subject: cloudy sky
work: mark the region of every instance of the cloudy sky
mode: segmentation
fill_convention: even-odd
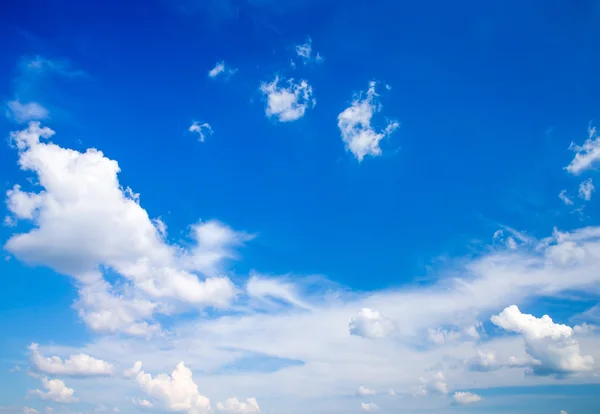
[[[227,414],[469,413],[596,414],[600,409],[600,219],[596,186],[600,184],[600,54],[599,1],[412,2],[352,0],[128,0],[7,0],[0,14],[0,173],[3,196],[0,233],[0,414],[144,413]]]

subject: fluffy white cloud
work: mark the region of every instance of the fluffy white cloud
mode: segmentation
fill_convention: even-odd
[[[477,351],[477,357],[472,358],[468,361],[467,365],[469,370],[474,371],[483,372],[487,372],[496,370],[502,367],[504,365],[498,361],[495,352],[491,351],[486,352],[482,351]]]
[[[384,338],[392,332],[395,328],[394,322],[382,315],[379,311],[368,308],[363,308],[354,316],[349,320],[349,330],[351,335],[372,339],[379,339]]]
[[[376,156],[381,155],[382,151],[379,144],[383,138],[388,136],[399,127],[399,123],[395,121],[389,121],[383,130],[377,132],[371,124],[373,115],[381,110],[381,106],[377,101],[377,94],[375,91],[376,82],[370,82],[366,95],[364,93],[358,96],[353,100],[352,104],[338,115],[338,126],[347,150],[355,156],[358,161],[362,161],[366,155]]]
[[[46,265],[61,273],[72,275],[78,282],[80,297],[76,305],[80,315],[92,329],[107,332],[123,332],[135,335],[148,335],[159,330],[159,325],[151,320],[155,312],[172,311],[171,303],[182,302],[199,306],[226,307],[237,294],[232,282],[226,277],[218,275],[221,262],[237,257],[233,249],[252,237],[233,231],[224,224],[214,221],[202,222],[192,227],[192,237],[195,243],[187,249],[165,243],[160,230],[139,203],[139,196],[120,185],[117,175],[120,170],[117,162],[107,158],[98,150],[90,149],[83,153],[41,141],[51,137],[55,132],[32,121],[26,129],[10,134],[18,149],[20,166],[24,170],[35,172],[42,191],[24,192],[18,186],[8,192],[7,204],[16,219],[29,219],[35,227],[26,233],[13,235],[5,244],[5,249],[25,262]],[[98,270],[99,266],[110,269],[123,277],[125,282],[117,287],[109,284]]]
[[[468,392],[455,392],[453,395],[453,399],[455,403],[462,405],[472,404],[478,402],[482,401],[482,397],[476,394]]]
[[[361,385],[357,391],[356,395],[357,394],[359,396],[371,396],[376,395],[376,391],[365,387]]]
[[[219,402],[216,406],[218,411],[226,414],[252,414],[260,412],[260,408],[255,398],[249,398],[245,401],[240,401],[236,398],[229,398],[223,403]]]
[[[142,362],[140,361],[136,361],[132,367],[123,371],[123,376],[127,378],[134,377],[141,371],[142,366]]]
[[[425,396],[431,393],[445,395],[449,393],[449,388],[444,375],[442,372],[438,372],[433,375],[433,377],[428,379],[423,377],[419,378],[422,384],[419,389],[415,394],[415,396]]]
[[[136,381],[142,390],[163,403],[167,410],[174,411],[186,412],[190,414],[200,414],[210,412],[210,401],[207,397],[200,395],[197,384],[194,382],[191,370],[185,366],[183,362],[180,362],[171,374],[160,374],[154,377],[140,370],[136,377]]]
[[[596,128],[590,126],[588,129],[588,139],[580,146],[572,142],[569,148],[575,152],[575,156],[568,166],[564,168],[571,174],[577,175],[584,171],[595,168],[600,159],[600,140],[597,135]]]
[[[538,375],[553,375],[561,377],[576,373],[590,371],[594,364],[593,356],[581,356],[579,342],[572,337],[573,331],[571,327],[554,323],[547,314],[538,319],[532,315],[522,313],[516,305],[511,305],[503,310],[500,314],[492,316],[491,321],[496,325],[506,330],[521,334],[525,342],[526,351],[533,359],[531,366],[531,373]]]
[[[146,399],[133,399],[132,402],[139,407],[144,408],[152,408],[153,406],[152,402]]]
[[[591,178],[589,178],[580,183],[580,184],[578,192],[580,198],[582,198],[587,201],[591,200],[592,194],[595,190],[595,186],[594,186]]]
[[[232,68],[227,65],[226,65],[224,61],[221,61],[216,63],[215,67],[211,69],[208,73],[209,77],[214,79],[220,75],[226,75],[224,76],[229,77],[231,76],[237,72],[237,68]]]
[[[189,132],[195,133],[199,136],[199,140],[200,142],[204,142],[206,137],[206,134],[212,135],[213,133],[212,127],[207,123],[199,124],[198,122],[194,121],[190,127],[188,129]]]
[[[38,103],[34,102],[22,103],[18,100],[8,101],[7,105],[8,109],[6,113],[7,117],[13,118],[17,123],[24,123],[33,120],[42,120],[48,118],[49,114],[48,110]]]
[[[105,376],[112,375],[114,368],[111,364],[82,353],[70,356],[69,358],[64,360],[57,356],[45,357],[40,354],[38,344],[32,343],[29,348],[31,352],[30,357],[31,367],[36,371],[52,375],[81,376]]]
[[[49,400],[61,403],[73,403],[78,401],[78,397],[74,397],[74,391],[72,388],[68,388],[62,380],[56,379],[49,380],[45,377],[41,378],[42,385],[46,392],[42,391],[38,389],[30,391],[30,394],[35,395],[45,400]]]
[[[279,85],[280,80],[277,75],[271,83],[262,83],[260,89],[267,99],[265,112],[268,117],[275,117],[281,122],[295,121],[304,116],[307,108],[314,107],[316,101],[313,97],[313,92],[311,87],[305,79],[299,82],[295,82],[293,78],[283,82],[288,87]]]
[[[373,412],[378,410],[380,408],[374,403],[366,403],[362,402],[361,405],[361,410],[367,412]]]

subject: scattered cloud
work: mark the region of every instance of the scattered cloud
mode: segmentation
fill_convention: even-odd
[[[277,75],[271,83],[261,83],[260,90],[267,99],[265,112],[268,117],[275,117],[281,122],[288,122],[297,120],[303,117],[307,109],[315,105],[316,101],[313,97],[313,92],[311,87],[305,79],[295,83],[294,78],[282,82],[284,86],[280,86],[280,80]]]
[[[427,378],[421,377],[420,380],[422,384],[419,389],[415,394],[415,396],[425,396],[431,394],[431,393],[436,394],[447,395],[449,392],[449,388],[444,375],[443,372],[437,372],[431,378]]]
[[[371,124],[373,114],[381,111],[381,106],[377,101],[378,94],[375,92],[376,82],[369,82],[369,87],[366,93],[356,96],[351,105],[338,115],[338,124],[346,150],[351,152],[359,162],[363,160],[366,155],[377,156],[383,154],[380,145],[380,141],[391,134],[399,127],[399,123],[395,121],[389,121],[381,131],[377,132]]]
[[[69,359],[64,360],[56,356],[50,357],[45,357],[40,354],[38,344],[33,343],[28,347],[31,352],[30,357],[31,367],[36,371],[51,375],[80,376],[107,376],[112,375],[114,368],[111,364],[82,353],[70,356]]]
[[[39,411],[33,408],[28,407],[24,407],[23,409],[23,413],[26,414],[39,414]]]
[[[199,124],[198,122],[194,121],[187,131],[198,134],[200,143],[205,141],[206,134],[213,135],[213,131],[211,126],[207,123]]]
[[[574,175],[578,175],[584,171],[595,168],[600,160],[600,140],[597,135],[596,128],[591,126],[588,129],[588,139],[580,146],[572,142],[569,148],[575,152],[575,156],[573,159],[565,169],[570,173]]]
[[[230,78],[233,75],[239,70],[235,68],[231,68],[230,66],[226,65],[225,61],[221,61],[216,63],[215,67],[214,67],[208,72],[208,76],[213,79],[219,76],[219,75],[223,75],[226,79]]]
[[[393,321],[383,316],[379,311],[368,308],[363,308],[354,316],[350,319],[349,326],[349,330],[351,335],[359,336],[364,338],[373,339],[379,339],[384,338],[390,334],[395,329],[395,325]]]
[[[455,403],[462,405],[466,405],[476,403],[481,401],[482,397],[476,394],[468,392],[455,392],[453,395],[453,399]]]
[[[574,204],[572,200],[567,196],[566,192],[567,191],[563,189],[559,194],[559,199],[562,200],[565,205],[572,205]]]
[[[25,123],[32,120],[42,120],[49,117],[49,111],[37,102],[32,102],[22,103],[18,100],[12,100],[7,103],[7,108],[6,116],[13,119],[19,123]]]
[[[378,410],[380,408],[374,403],[366,403],[362,402],[361,405],[361,410],[367,412],[373,412]]]
[[[146,399],[132,399],[133,404],[134,404],[139,407],[144,408],[152,408],[153,406],[152,402]]]
[[[254,398],[249,398],[244,402],[240,401],[236,398],[229,398],[223,403],[219,402],[216,407],[218,411],[227,414],[250,414],[259,413],[260,409],[256,399]]]
[[[532,315],[522,313],[516,305],[511,305],[503,310],[500,314],[492,316],[491,321],[497,326],[505,330],[521,334],[524,338],[526,351],[533,359],[530,370],[533,375],[553,375],[561,378],[576,373],[589,371],[593,368],[594,362],[593,357],[581,355],[578,341],[573,338],[573,330],[569,326],[554,323],[547,314],[538,319]]]
[[[56,379],[49,380],[45,377],[41,378],[42,385],[46,392],[37,389],[29,392],[32,395],[38,396],[42,399],[62,403],[73,403],[78,401],[78,398],[74,397],[74,391],[72,388],[68,388],[62,380]]]
[[[302,60],[305,65],[311,62],[321,63],[324,59],[318,52],[313,55],[312,42],[312,38],[308,37],[305,43],[297,45],[295,49],[298,57]]]
[[[580,184],[578,192],[580,198],[582,198],[586,201],[587,201],[591,200],[592,194],[595,190],[595,186],[593,185],[592,178],[588,178],[581,183]]]
[[[39,74],[52,73],[67,77],[86,77],[89,75],[83,70],[73,69],[71,64],[68,60],[64,59],[59,60],[55,59],[49,59],[38,55],[32,58],[25,57],[21,59],[20,66],[22,70],[34,72]]]
[[[371,396],[376,395],[376,391],[371,389],[369,389],[361,385],[357,391],[356,395],[357,394],[359,396]]]

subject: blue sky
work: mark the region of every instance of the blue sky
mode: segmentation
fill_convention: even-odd
[[[599,295],[600,228],[596,189],[600,159],[600,142],[594,130],[600,112],[597,44],[600,40],[599,1],[426,2],[422,4],[388,1],[237,0],[111,1],[9,0],[0,16],[0,91],[1,115],[0,176],[4,191],[0,303],[0,405],[6,413],[166,412],[243,414],[268,413],[398,412],[595,413],[600,405],[600,316]]]

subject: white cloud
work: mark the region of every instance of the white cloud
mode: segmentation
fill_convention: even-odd
[[[564,203],[566,205],[572,205],[574,204],[572,200],[566,195],[566,190],[563,189],[559,194],[559,199],[561,199]]]
[[[312,40],[309,36],[304,44],[296,45],[296,50],[297,56],[301,58],[305,65],[306,64],[312,61],[319,63],[324,60],[322,56],[317,52],[313,58]]]
[[[354,316],[349,320],[349,330],[351,335],[372,339],[379,339],[384,338],[388,335],[395,329],[395,325],[393,321],[383,316],[379,311],[368,308],[363,308]]]
[[[50,357],[45,357],[40,354],[38,344],[32,343],[29,348],[31,352],[30,357],[31,366],[36,371],[52,375],[81,376],[105,376],[112,375],[114,368],[111,364],[82,353],[70,356],[69,359],[64,360],[56,356]]]
[[[311,87],[305,79],[295,83],[293,78],[283,82],[288,87],[279,85],[280,80],[277,75],[271,83],[261,83],[260,91],[267,97],[265,112],[268,117],[275,117],[281,122],[288,122],[297,120],[304,116],[307,109],[315,105],[316,101],[313,97],[313,92]]]
[[[18,100],[8,101],[7,105],[8,109],[6,113],[7,117],[12,118],[19,123],[24,123],[33,120],[42,120],[48,118],[49,114],[48,110],[38,103],[34,102],[22,103]]]
[[[568,414],[568,412],[564,410],[562,410],[561,409],[560,414]]]
[[[374,403],[366,403],[362,402],[361,405],[361,410],[367,412],[373,412],[378,410],[380,408]]]
[[[500,314],[492,316],[491,321],[496,325],[506,330],[521,334],[524,338],[526,351],[533,359],[530,370],[535,375],[553,375],[561,377],[576,373],[590,371],[594,364],[593,356],[581,356],[579,342],[572,338],[573,330],[569,326],[554,323],[547,314],[538,319],[532,315],[522,313],[517,306],[511,305],[503,310]]]
[[[293,283],[282,278],[279,279],[266,277],[256,272],[252,272],[246,286],[246,292],[250,297],[258,299],[271,305],[275,306],[273,299],[278,300],[299,308],[311,309],[311,306],[302,300],[298,291],[297,284]]]
[[[415,394],[415,396],[425,396],[431,393],[445,395],[449,393],[449,388],[444,375],[442,372],[438,372],[433,375],[433,377],[428,379],[421,377],[420,379],[422,383],[419,389]]]
[[[206,137],[206,134],[213,135],[213,131],[210,125],[211,124],[206,123],[200,124],[198,122],[194,121],[187,131],[198,134],[200,142],[204,142]]]
[[[587,201],[591,200],[592,194],[595,190],[595,186],[594,186],[591,178],[589,178],[580,183],[580,184],[578,192],[580,198],[582,198]]]
[[[501,368],[504,365],[498,361],[495,352],[491,351],[486,352],[484,351],[477,351],[477,357],[472,358],[467,362],[468,369],[472,371],[485,372],[493,371]]]
[[[194,381],[190,369],[185,366],[183,362],[180,362],[171,374],[160,374],[152,378],[152,376],[143,371],[139,371],[136,377],[136,381],[142,390],[163,403],[166,409],[170,411],[186,412],[190,414],[200,414],[210,412],[210,401],[207,397],[200,395],[198,387]]]
[[[376,391],[365,387],[361,385],[357,391],[356,394],[359,396],[371,396],[376,395]]]
[[[125,378],[135,377],[140,371],[142,367],[142,362],[140,361],[136,361],[132,367],[128,369],[124,370],[123,374]]]
[[[213,79],[220,75],[224,75],[227,77],[229,77],[236,73],[238,69],[229,67],[230,66],[226,65],[224,61],[221,61],[216,63],[215,67],[211,69],[208,73],[208,76]]]
[[[577,175],[584,171],[595,168],[600,159],[600,140],[597,135],[596,128],[590,126],[588,129],[588,138],[581,147],[572,142],[569,148],[575,152],[575,156],[568,166],[564,168],[570,173],[574,175]]]
[[[153,406],[152,402],[146,399],[133,399],[132,402],[139,407],[144,408],[152,408]]]
[[[28,407],[24,407],[23,409],[23,413],[26,414],[39,414],[39,411],[33,408]]]
[[[382,139],[388,136],[398,128],[399,123],[395,121],[389,121],[383,130],[377,132],[371,124],[373,115],[381,110],[381,106],[377,101],[377,95],[375,91],[376,82],[370,82],[366,95],[362,94],[354,99],[350,107],[347,108],[338,115],[338,124],[346,150],[351,152],[359,162],[363,160],[366,155],[377,156],[383,154],[379,144]]]
[[[244,402],[240,401],[236,398],[229,398],[223,403],[219,402],[216,407],[218,411],[227,414],[252,414],[260,412],[260,408],[255,398],[249,398]]]
[[[6,250],[25,262],[44,265],[76,278],[80,296],[75,306],[84,321],[94,330],[105,332],[124,332],[133,335],[151,335],[161,328],[153,319],[154,312],[172,312],[173,306],[180,302],[200,306],[226,307],[235,298],[237,291],[229,278],[219,275],[222,262],[236,257],[235,248],[252,237],[244,233],[239,233],[216,221],[202,222],[192,227],[193,244],[187,249],[166,243],[157,227],[139,203],[139,197],[119,183],[117,176],[120,170],[116,162],[105,157],[101,151],[90,149],[83,153],[42,141],[55,134],[52,130],[32,121],[26,129],[11,133],[11,138],[19,150],[19,164],[23,170],[35,172],[42,191],[26,193],[16,187],[8,193],[7,205],[15,217],[30,220],[34,227],[30,231],[12,236],[5,244]],[[110,285],[98,270],[99,265],[110,269],[123,277],[124,282],[117,286]]]
[[[453,399],[455,403],[462,405],[466,405],[471,404],[482,401],[482,397],[476,394],[468,392],[455,392],[453,395]]]
[[[592,333],[598,330],[598,326],[585,323],[580,324],[582,325],[575,325],[573,328],[573,332],[576,334],[580,335],[584,335]]]
[[[38,389],[30,391],[30,394],[35,395],[45,400],[49,400],[61,403],[70,403],[77,402],[78,398],[74,397],[74,391],[72,388],[68,388],[62,380],[56,379],[49,380],[45,377],[41,378],[42,385],[46,392],[42,391]]]

